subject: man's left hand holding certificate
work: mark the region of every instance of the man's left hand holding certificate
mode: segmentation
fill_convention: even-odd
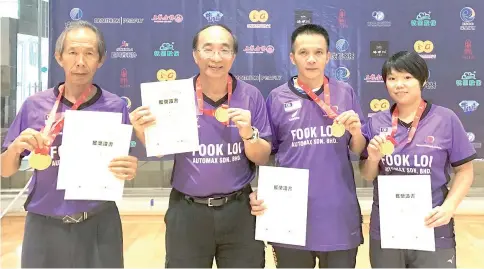
[[[306,245],[307,210],[308,200],[309,169],[299,169],[278,167],[259,166],[258,190],[250,195],[250,201],[252,209],[252,214],[257,216],[255,238],[257,240],[286,244],[304,246]]]
[[[145,145],[148,157],[169,155],[171,154],[198,151],[199,147],[199,142],[197,116],[195,101],[195,93],[192,79],[144,83],[141,84],[141,92],[142,106],[133,111],[130,115],[130,119],[137,136],[141,141]]]

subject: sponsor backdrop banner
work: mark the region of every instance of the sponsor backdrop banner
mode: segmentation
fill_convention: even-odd
[[[455,111],[463,123],[469,138],[477,150],[480,158],[484,158],[482,143],[484,139],[484,64],[484,0],[447,0],[443,6],[440,0],[372,1],[338,0],[315,1],[311,0],[176,0],[81,0],[50,0],[50,45],[52,55],[56,38],[70,21],[85,20],[92,22],[103,31],[107,45],[107,58],[105,64],[96,74],[95,83],[123,98],[131,111],[141,104],[140,83],[147,82],[187,78],[197,73],[192,54],[192,38],[197,30],[206,24],[223,23],[233,30],[239,41],[239,51],[231,72],[239,78],[258,87],[265,97],[274,88],[287,81],[290,76],[296,74],[296,70],[289,60],[290,46],[290,34],[299,24],[314,23],[323,25],[329,31],[332,59],[325,70],[328,76],[351,84],[359,97],[364,114],[369,116],[378,111],[388,109],[392,103],[381,79],[381,66],[388,56],[400,50],[416,51],[428,61],[430,77],[423,90],[425,98]],[[49,85],[52,86],[63,80],[63,73],[53,58],[50,62]],[[133,141],[134,154],[143,160],[149,160],[138,141]]]

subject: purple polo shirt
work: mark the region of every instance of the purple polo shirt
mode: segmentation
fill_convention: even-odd
[[[187,153],[175,154],[172,178],[172,186],[179,191],[188,195],[196,197],[205,197],[230,193],[240,190],[251,182],[255,175],[255,165],[245,156],[244,144],[237,128],[233,122],[226,126],[219,122],[214,117],[205,115],[198,115],[199,136],[200,144],[199,151]],[[250,111],[252,125],[258,129],[262,138],[270,140],[271,131],[263,96],[257,88],[243,81],[237,79],[230,73],[233,81],[232,86],[233,91],[229,106],[233,108],[239,108]],[[215,109],[223,104],[227,104],[227,96],[215,102],[204,95],[204,109]],[[195,92],[195,83],[198,75],[193,78]]]
[[[455,167],[466,163],[476,158],[476,151],[469,141],[467,135],[461,122],[457,116],[452,110],[427,102],[427,107],[423,113],[413,140],[404,146],[411,125],[399,120],[395,138],[398,143],[393,154],[382,159],[379,165],[379,175],[431,175],[432,207],[442,205],[448,193],[447,185],[450,179],[451,166]],[[368,141],[381,133],[391,132],[391,114],[395,108],[394,104],[390,110],[377,113],[371,117],[363,129],[364,136]],[[455,247],[454,223],[452,219],[448,224],[435,228],[436,248],[451,248]],[[373,182],[374,189],[370,228],[370,237],[380,241],[380,223],[379,216],[378,183],[376,178]],[[366,150],[362,155],[362,159],[366,159],[368,155]]]
[[[350,156],[349,146],[351,135],[347,131],[343,137],[338,138],[331,135],[331,125],[334,121],[327,117],[325,112],[301,90],[294,87],[292,77],[288,82],[271,91],[267,100],[267,104],[272,131],[273,150],[277,166],[294,168],[309,169],[309,181],[306,246],[275,245],[314,251],[326,251],[345,250],[355,248],[363,242],[361,227],[362,218],[359,204],[357,199],[355,181]],[[349,84],[330,78],[329,82],[331,106],[340,114],[345,111],[354,110],[363,119],[362,112],[353,89]],[[315,90],[315,94],[323,100],[323,88]]]
[[[50,151],[50,155],[53,161],[51,166],[44,170],[40,171],[34,170],[31,183],[29,187],[30,192],[26,209],[27,211],[43,215],[60,216],[88,211],[100,203],[99,201],[64,200],[65,190],[56,190],[58,170],[60,163],[60,158],[58,150],[62,143],[62,132],[60,132],[53,142]],[[45,122],[58,96],[61,83],[55,87],[35,94],[27,98],[22,105],[20,110],[9,129],[2,148],[2,153],[25,129],[30,128],[38,131],[45,126]],[[84,103],[78,108],[79,110],[123,113],[123,124],[129,124],[129,114],[125,103],[120,97],[105,90],[94,84],[97,89],[95,94],[91,99]],[[62,97],[57,112],[56,118],[58,118],[74,104]],[[28,156],[30,152],[26,151],[20,157]]]

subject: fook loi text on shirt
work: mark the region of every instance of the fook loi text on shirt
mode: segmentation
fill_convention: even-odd
[[[242,152],[242,142],[236,142],[238,143],[218,144],[200,144],[198,152],[192,152],[193,159],[193,163],[202,163],[200,164],[209,163],[215,163],[213,164],[222,163],[228,163],[242,160],[241,159],[240,155]]]
[[[393,155],[388,155],[383,157],[382,161],[385,166],[385,171],[387,172],[396,171],[405,173],[416,174],[431,174],[431,169],[433,160],[433,156],[421,155],[410,155],[406,154],[406,155],[395,154]]]
[[[52,164],[51,165],[52,167],[59,166],[60,164],[60,154],[61,146],[51,146],[50,151],[50,156],[52,160]]]
[[[292,147],[301,147],[310,145],[323,144],[335,144],[339,141],[331,135],[332,130],[331,125],[326,126],[302,128],[291,130],[292,138],[293,138]]]

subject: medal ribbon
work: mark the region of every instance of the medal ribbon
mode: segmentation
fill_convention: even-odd
[[[63,95],[65,86],[63,85],[59,87],[59,93],[52,109],[47,120],[46,125],[40,132],[49,138],[49,146],[53,142],[62,129],[64,124],[64,116],[61,116],[56,122],[56,115],[60,101]],[[71,108],[71,110],[75,110],[85,101],[88,96],[92,91],[92,86],[89,86],[81,95],[74,105]],[[41,149],[39,148],[35,149],[35,153],[45,155],[49,154],[49,147]]]
[[[408,143],[412,141],[416,132],[420,119],[427,105],[425,101],[422,98],[418,108],[411,126],[406,143]],[[398,122],[398,118],[399,114],[398,107],[396,106],[392,114],[392,130],[391,135],[387,136],[387,140],[388,140],[395,145],[399,144],[395,141],[395,135],[397,131]]]
[[[338,115],[331,106],[330,103],[330,94],[329,81],[327,77],[324,77],[323,88],[324,86],[324,92],[323,90],[324,98],[324,102],[310,89],[306,85],[302,83],[298,80],[296,81],[297,83],[311,99],[321,107],[323,111],[327,114],[329,118],[334,119]]]
[[[215,110],[211,109],[204,109],[203,93],[200,81],[200,77],[198,77],[196,81],[196,92],[198,107],[199,111],[204,115],[206,115],[214,117],[215,115]],[[222,104],[221,107],[226,109],[229,108],[230,101],[232,96],[232,79],[229,74],[227,77],[227,91],[228,95],[227,104]],[[223,123],[224,125],[228,125],[229,121]]]

